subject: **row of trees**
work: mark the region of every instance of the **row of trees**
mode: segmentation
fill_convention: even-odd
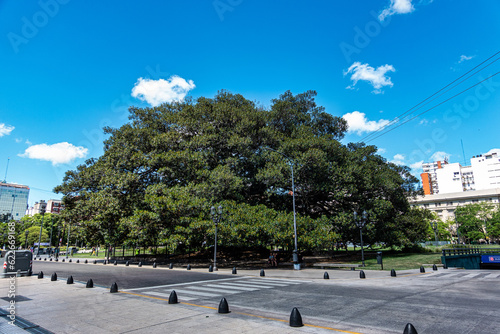
[[[90,159],[76,169],[66,172],[63,183],[54,189],[62,194],[66,209],[61,214],[65,220],[77,226],[87,244],[112,244],[167,245],[172,251],[181,245],[196,249],[212,244],[215,226],[210,217],[210,207],[222,205],[224,212],[218,233],[224,244],[238,247],[269,246],[291,247],[293,243],[293,229],[291,163],[294,174],[299,248],[304,249],[326,249],[337,243],[358,242],[359,232],[353,221],[353,211],[367,211],[370,223],[364,228],[365,243],[384,243],[391,246],[404,246],[426,239],[430,212],[410,208],[407,198],[416,194],[417,180],[406,167],[388,162],[377,153],[377,148],[360,143],[343,145],[340,141],[348,128],[345,120],[327,113],[315,103],[315,92],[311,91],[296,95],[287,92],[272,101],[269,108],[262,107],[240,95],[222,91],[213,98],[188,99],[183,102],[167,103],[155,108],[130,108],[130,122],[119,128],[104,128],[109,137],[104,143],[104,153],[101,157]]]

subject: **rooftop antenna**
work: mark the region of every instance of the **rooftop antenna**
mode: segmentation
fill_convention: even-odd
[[[10,158],[9,156],[7,163],[5,175],[3,183],[7,183],[6,179],[7,177],[8,168],[10,159]]]
[[[464,150],[463,141],[461,138],[461,143],[462,151],[464,159],[464,166],[468,165],[467,164]]]

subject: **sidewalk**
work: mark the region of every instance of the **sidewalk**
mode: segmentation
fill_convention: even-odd
[[[16,278],[16,294],[27,299],[16,303],[16,315],[42,327],[24,331],[16,326],[8,325],[8,317],[0,316],[0,333],[85,333],[146,333],[150,334],[161,333],[219,333],[332,333],[333,328],[354,333],[344,324],[327,324],[332,326],[309,324],[304,318],[305,327],[289,327],[289,315],[266,316],[250,314],[248,310],[239,310],[229,304],[230,314],[217,314],[218,300],[212,305],[199,305],[182,302],[174,305],[170,304],[163,298],[145,298],[125,293],[110,293],[108,288],[96,287],[88,290],[81,282],[69,285],[62,279],[52,283],[49,277],[39,279],[35,276]],[[323,276],[326,270],[332,279],[352,281],[354,285],[360,281],[359,271],[308,269],[298,270],[265,268],[265,278],[308,280],[327,283]],[[385,278],[391,275],[389,271],[365,271],[367,278]],[[260,276],[260,270],[238,270],[238,276]],[[0,280],[0,290],[9,291],[9,279]],[[398,271],[398,275],[417,275],[419,270]],[[231,269],[219,269],[214,275],[231,275]],[[0,308],[7,310],[9,302],[0,298]],[[376,332],[366,328],[362,333],[367,334]],[[191,269],[200,272],[207,272],[209,269]],[[171,270],[166,268],[157,268],[161,270]],[[187,270],[179,268],[174,270]]]

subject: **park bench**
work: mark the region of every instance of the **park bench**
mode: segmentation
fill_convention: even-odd
[[[319,263],[315,263],[314,262],[313,267],[321,267],[321,269],[324,269],[325,267],[334,268],[351,268],[351,270],[353,270],[358,267],[362,267],[362,265],[361,264],[357,264],[339,263],[329,263],[321,262]]]

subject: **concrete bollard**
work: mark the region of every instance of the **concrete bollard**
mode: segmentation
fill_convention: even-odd
[[[420,268],[420,273],[425,273],[425,269],[422,265]]]
[[[94,287],[93,280],[91,279],[89,279],[86,284],[86,288],[92,288]]]
[[[57,281],[57,274],[55,273],[53,273],[51,277],[51,281]]]
[[[264,277],[265,276],[265,272],[264,269],[261,269],[260,274],[261,277]]]
[[[178,302],[178,298],[176,293],[174,289],[170,294],[168,302],[168,304],[177,304]]]
[[[237,270],[236,267],[233,267],[232,272],[233,275],[237,274]]]
[[[433,268],[432,266],[433,271],[437,271],[438,269],[436,265],[437,264],[433,264]]]
[[[396,271],[393,269],[391,269],[391,277],[396,277]]]
[[[213,267],[214,266],[210,265],[208,270],[209,272],[213,272]]]
[[[187,270],[191,270],[191,266],[189,263],[187,266]]]
[[[74,281],[72,276],[70,275],[67,280],[67,284],[74,284]]]
[[[325,271],[323,279],[324,278],[325,279],[329,279],[329,275],[327,271],[326,273]]]
[[[408,323],[405,327],[403,334],[418,334],[414,326],[410,323]]]
[[[117,293],[118,291],[118,287],[116,282],[114,283],[113,283],[110,289],[110,293]]]
[[[296,307],[294,307],[292,311],[290,316],[289,325],[292,327],[300,327],[304,326],[301,315],[300,313]]]
[[[218,309],[218,313],[225,314],[229,313],[229,309],[228,305],[227,300],[223,297],[220,302]]]
[[[173,263],[170,263],[169,265],[169,269],[173,269]]]
[[[43,279],[44,276],[43,271],[40,271],[38,275],[38,279]]]
[[[365,279],[366,278],[365,274],[363,270],[361,270],[360,273],[360,279]]]

